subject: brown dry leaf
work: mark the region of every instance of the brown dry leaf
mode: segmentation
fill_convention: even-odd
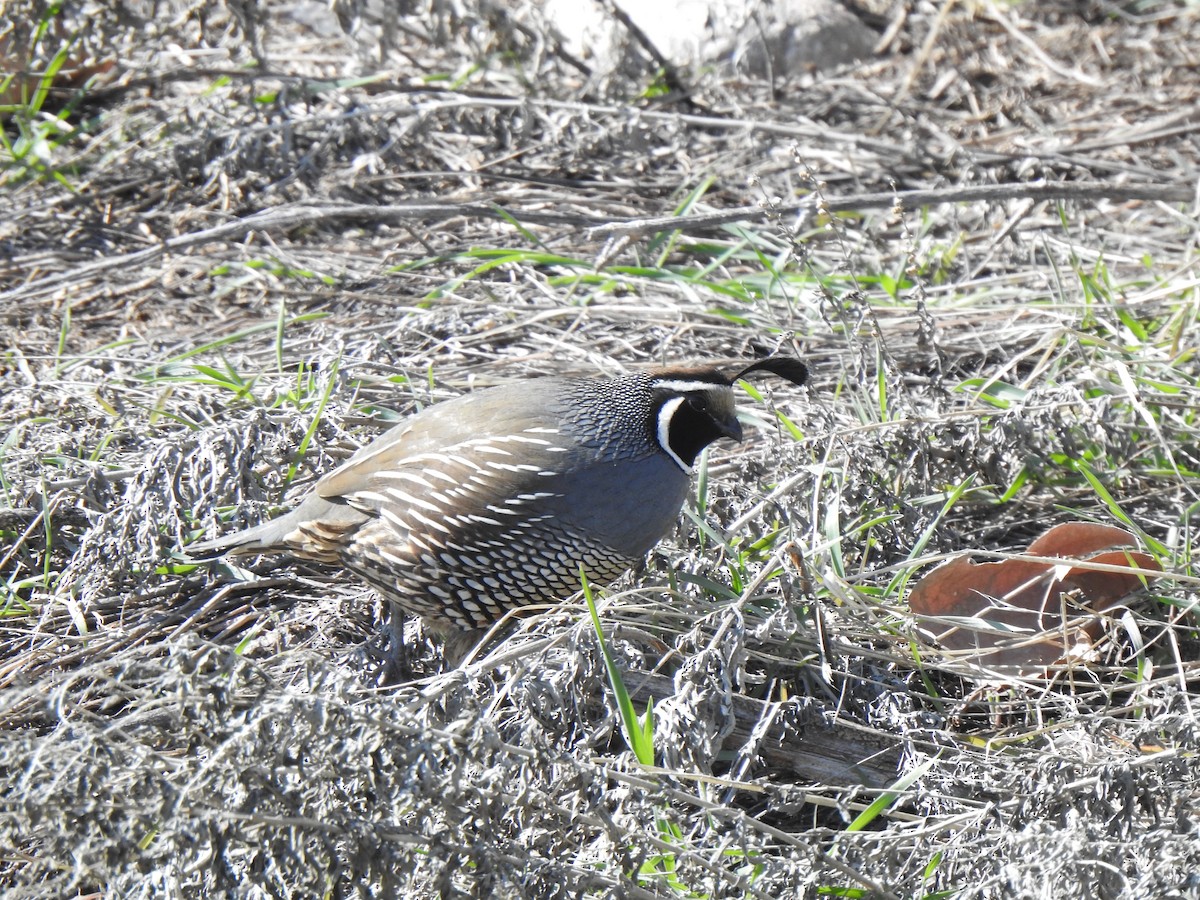
[[[26,49],[18,45],[12,32],[0,36],[0,107],[24,106],[43,84],[44,76],[38,69],[48,64],[45,60],[35,64],[28,58]],[[91,79],[111,73],[115,67],[115,59],[96,60],[80,51],[69,55],[50,81],[46,100],[42,107],[49,112],[56,111],[78,91],[86,86]],[[62,39],[61,22],[55,18],[49,33]]]
[[[977,650],[970,662],[999,673],[1033,675],[1070,656],[1086,656],[1101,633],[1102,614],[1117,606],[1162,568],[1151,556],[1136,549],[1135,536],[1119,528],[1088,523],[1066,523],[1052,528],[1028,546],[1029,556],[1068,559],[1079,564],[1055,564],[1019,559],[977,564],[965,556],[951,560],[923,577],[910,592],[910,608],[922,621],[922,631],[950,650]],[[1147,573],[1100,571],[1096,565],[1124,566]]]

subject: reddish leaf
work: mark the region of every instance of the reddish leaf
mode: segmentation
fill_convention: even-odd
[[[1028,548],[1029,555],[1070,558],[1084,558],[1087,554],[1118,547],[1136,547],[1137,543],[1133,535],[1118,527],[1091,523],[1069,522],[1052,527],[1032,542]]]
[[[1137,546],[1133,535],[1118,528],[1087,523],[1066,523],[1050,529],[1028,547],[1029,556],[1069,559],[1083,564],[1069,565],[1018,559],[978,564],[963,555],[931,571],[913,587],[909,599],[911,609],[922,621],[922,631],[950,650],[975,650],[970,661],[995,672],[1030,674],[1041,671],[1082,647],[1088,650],[1101,633],[1101,614],[1118,605],[1162,568],[1151,556],[1135,549],[1113,549]],[[1098,571],[1094,565],[1122,566],[1142,570],[1145,574]]]

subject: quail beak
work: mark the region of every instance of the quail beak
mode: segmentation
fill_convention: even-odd
[[[727,419],[719,420],[717,424],[721,431],[722,435],[738,443],[742,442],[743,438],[743,433],[741,425],[735,414]]]

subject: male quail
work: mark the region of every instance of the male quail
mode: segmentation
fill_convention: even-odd
[[[609,583],[637,561],[673,526],[687,494],[692,464],[701,450],[721,436],[741,440],[731,384],[754,370],[767,370],[800,385],[807,377],[805,365],[789,357],[771,357],[751,364],[730,378],[713,368],[669,368],[607,380],[548,377],[480,390],[428,408],[380,436],[322,479],[294,511],[253,528],[186,548],[191,557],[283,551],[293,556],[347,567],[404,611],[421,616],[432,629],[447,635],[486,628],[516,607],[557,601],[579,590],[581,566],[593,583]]]

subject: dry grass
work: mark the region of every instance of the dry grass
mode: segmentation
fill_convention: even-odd
[[[1197,767],[1195,534],[1200,466],[1200,274],[1197,269],[1196,8],[1159,4],[915,4],[878,57],[838,73],[767,86],[721,71],[687,75],[691,97],[640,101],[651,76],[601,81],[559,57],[532,19],[502,27],[485,6],[406,19],[392,36],[363,44],[303,24],[316,5],[281,1],[139,20],[133,4],[91,19],[84,54],[121,62],[57,121],[58,97],[9,115],[0,181],[9,211],[0,224],[0,518],[2,583],[0,880],[9,896],[464,896],[1061,896],[1142,897],[1195,889]],[[640,766],[625,747],[595,637],[579,604],[548,611],[462,669],[448,671],[414,627],[405,685],[377,684],[381,611],[375,596],[340,574],[264,559],[246,570],[193,568],[172,557],[187,541],[270,515],[387,422],[472,386],[562,370],[607,374],[665,360],[736,361],[779,348],[807,359],[814,384],[741,401],[760,426],[745,445],[708,456],[696,504],[642,570],[612,588],[600,612],[639,709],[654,697],[656,768]],[[1037,680],[983,683],[961,659],[920,643],[904,602],[908,583],[955,551],[1012,552],[1050,524],[1079,517],[1133,527],[1167,570],[1147,597],[1114,623],[1097,659]],[[61,33],[34,40],[33,68],[54,56]],[[42,138],[38,154],[19,156],[19,134]]]

